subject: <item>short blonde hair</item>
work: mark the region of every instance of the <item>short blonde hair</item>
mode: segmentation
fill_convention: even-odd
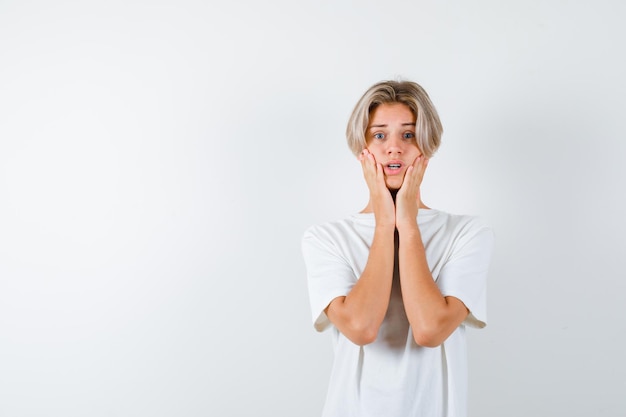
[[[379,105],[386,103],[401,103],[406,105],[416,117],[416,140],[418,148],[428,158],[432,157],[440,145],[443,129],[437,112],[428,95],[424,89],[416,83],[408,81],[382,81],[369,88],[357,103],[349,119],[346,131],[347,142],[354,155],[359,155],[367,145],[365,135],[369,122],[370,113]]]

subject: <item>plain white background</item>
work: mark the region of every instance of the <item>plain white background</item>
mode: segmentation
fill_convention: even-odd
[[[1,1],[0,6],[0,416],[319,416],[332,359],[329,335],[313,332],[299,239],[308,225],[346,216],[363,208],[368,198],[358,165],[345,144],[344,127],[353,106],[365,89],[378,80],[403,77],[420,82],[429,92],[444,122],[443,145],[429,167],[423,190],[425,204],[447,211],[482,215],[493,227],[498,239],[489,284],[489,327],[470,333],[470,416],[625,416],[625,340],[624,179],[626,87],[624,50],[626,7],[621,1],[342,1]]]

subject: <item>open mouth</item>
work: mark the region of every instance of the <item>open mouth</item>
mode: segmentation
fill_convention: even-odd
[[[387,168],[393,169],[397,169],[401,168],[401,164],[397,163],[391,163],[387,165],[389,167]]]

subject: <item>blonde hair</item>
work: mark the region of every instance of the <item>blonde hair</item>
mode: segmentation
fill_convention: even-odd
[[[357,103],[349,119],[346,131],[347,142],[352,152],[356,155],[360,154],[367,145],[365,135],[369,122],[370,115],[375,108],[381,104],[388,103],[401,103],[407,105],[416,118],[416,140],[418,148],[428,159],[434,154],[440,145],[443,129],[437,112],[428,95],[424,89],[416,83],[408,81],[382,81],[369,88]]]

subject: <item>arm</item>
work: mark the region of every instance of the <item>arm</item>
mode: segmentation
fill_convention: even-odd
[[[330,321],[337,327],[340,332],[357,345],[363,345],[371,343],[376,339],[379,328],[385,316],[389,303],[392,281],[394,254],[393,229],[389,230],[377,226],[366,266],[361,276],[348,295],[335,298],[329,305],[325,311]]]
[[[453,296],[443,297],[431,275],[427,262],[424,248],[418,226],[414,230],[406,229],[399,232],[400,241],[399,250],[399,263],[400,279],[406,314],[411,325],[415,342],[422,346],[434,347],[439,345],[448,338],[453,331],[460,325],[467,316],[469,312],[463,302]]]
[[[381,165],[376,163],[369,151],[365,150],[360,158],[366,181],[370,190],[370,202],[376,218],[376,228],[367,263],[361,276],[348,295],[335,298],[326,309],[325,313],[338,330],[354,343],[360,345],[369,344],[376,339],[380,325],[383,321],[387,311],[391,292],[394,262],[394,245],[395,211],[393,201],[384,181],[384,177]]]
[[[420,231],[416,221],[420,198],[419,188],[428,162],[421,156],[407,170],[403,184],[397,196],[396,222],[399,235],[399,270],[402,293],[406,314],[412,329],[415,341],[420,345],[428,347],[434,347],[439,345],[448,338],[453,331],[460,325],[467,316],[469,312],[462,301],[454,297],[443,297],[432,277],[427,261]]]

